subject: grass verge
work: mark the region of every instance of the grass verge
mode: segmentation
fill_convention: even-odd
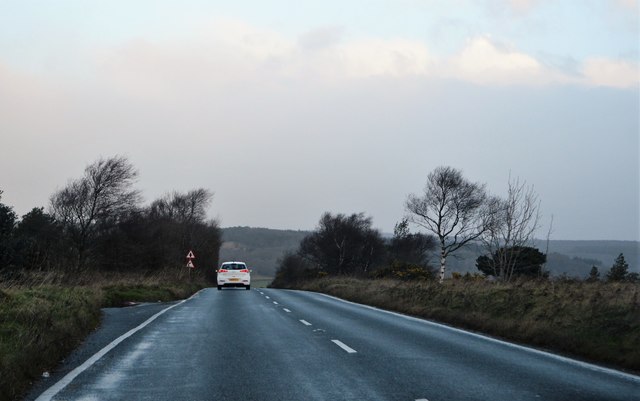
[[[176,300],[185,298],[207,285],[204,279],[196,277],[189,279],[169,271],[163,271],[150,274],[94,274],[86,273],[69,280],[50,274],[45,277],[33,278],[33,282],[17,284],[0,283],[0,401],[17,400],[41,374],[54,368],[60,360],[76,348],[89,333],[97,327],[100,321],[100,307],[124,306],[127,302],[151,302]]]
[[[503,338],[508,340],[561,352],[576,357],[638,373],[640,368],[640,285],[631,283],[542,282],[496,283],[482,281],[450,280],[442,285],[431,281],[413,282],[389,280],[369,280],[350,278],[324,278],[300,283],[295,288],[325,293],[348,300],[437,321]]]
[[[255,277],[257,278],[252,277],[251,280],[251,287],[256,288],[265,288],[269,286],[273,280],[273,278],[261,277]]]

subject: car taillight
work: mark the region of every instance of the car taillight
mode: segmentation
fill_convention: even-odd
[[[219,272],[217,273],[225,273],[229,271],[225,269],[221,269],[217,271]]]
[[[249,270],[247,269],[243,269],[239,271],[242,273],[249,273]]]

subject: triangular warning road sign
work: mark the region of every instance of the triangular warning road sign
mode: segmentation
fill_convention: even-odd
[[[190,250],[187,255],[186,258],[189,259],[195,259],[195,257],[192,251]]]
[[[194,268],[195,267],[191,260],[189,260],[186,266],[186,267],[190,268]]]

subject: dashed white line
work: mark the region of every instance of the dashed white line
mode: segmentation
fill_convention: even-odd
[[[348,353],[357,353],[357,351],[338,340],[330,340],[341,348]]]
[[[289,309],[283,308],[284,311],[288,313],[292,313],[291,312]]]
[[[265,296],[266,299],[270,299],[270,297],[269,296]]]
[[[426,399],[417,399],[414,401],[429,401],[429,400],[425,398]]]
[[[590,370],[609,374],[629,380],[640,383],[640,377],[632,374],[568,358],[563,356],[540,350],[508,342],[480,334],[467,331],[431,321],[401,314],[393,311],[389,311],[371,306],[349,301],[330,295],[319,293],[318,295],[336,300],[345,303],[391,315],[430,326],[439,328],[468,336],[482,339],[491,342],[538,355],[540,355],[577,366],[581,366]]]
[[[262,292],[258,292],[262,295],[264,295],[264,293]]]
[[[274,301],[273,300],[273,304],[278,305],[278,302]]]
[[[305,325],[307,326],[311,326],[312,324],[306,321],[307,320],[300,319],[299,321]]]

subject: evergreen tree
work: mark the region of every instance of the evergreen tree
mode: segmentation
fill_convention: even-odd
[[[13,208],[0,202],[0,270],[7,267],[11,264],[13,258],[14,248],[13,231],[16,223],[17,217],[16,213],[13,210]],[[2,196],[3,191],[0,189],[0,201]]]
[[[31,269],[47,269],[52,267],[57,263],[64,263],[64,239],[62,228],[55,220],[52,216],[44,212],[44,208],[34,208],[28,213],[23,215],[22,219],[16,226],[14,230],[14,234],[16,246],[16,252],[15,263],[22,268]]]
[[[628,268],[629,268],[628,264],[625,260],[622,252],[616,259],[613,265],[610,270],[607,274],[608,281],[623,281],[627,278],[628,272]]]
[[[594,264],[591,269],[588,277],[586,281],[590,282],[594,282],[599,281],[600,275],[600,274],[597,267]]]
[[[498,265],[506,260],[512,264],[512,269],[511,276],[526,277],[540,277],[542,272],[542,266],[546,261],[546,255],[540,252],[537,248],[529,247],[519,247],[502,248],[490,255],[482,255],[476,259],[476,266],[482,273],[506,280],[508,280],[508,277],[504,277],[501,269],[495,269]]]

